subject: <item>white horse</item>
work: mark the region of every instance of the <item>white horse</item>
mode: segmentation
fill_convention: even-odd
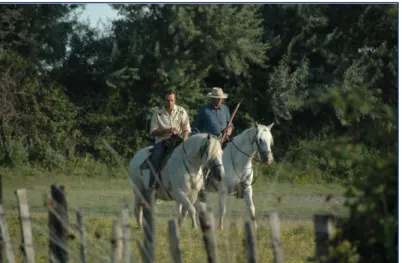
[[[176,201],[178,209],[178,220],[180,225],[183,219],[182,212],[182,208],[189,212],[192,220],[192,227],[197,228],[196,213],[196,208],[194,204],[197,200],[198,194],[204,183],[202,172],[202,165],[212,169],[212,173],[219,178],[224,177],[224,171],[222,161],[223,152],[220,144],[218,140],[206,134],[197,134],[192,136],[175,148],[160,172],[160,178],[163,184],[155,192],[155,201],[158,199],[166,201]],[[141,169],[140,167],[149,155],[153,146],[149,146],[138,151],[131,160],[129,166],[130,177],[132,181],[138,188],[140,193],[144,196],[148,194],[149,190],[149,183],[151,172],[149,169]],[[139,227],[142,227],[142,201],[139,195],[134,192],[135,198],[135,216]]]
[[[216,181],[213,175],[211,173],[212,179],[205,190],[210,191],[219,191],[219,221],[218,226],[222,231],[223,227],[223,220],[226,210],[226,199],[227,195],[236,192],[239,199],[242,196],[250,213],[255,229],[257,226],[255,214],[255,209],[252,196],[253,194],[252,186],[254,177],[252,164],[252,160],[256,152],[258,152],[263,163],[265,164],[269,164],[269,156],[271,153],[271,147],[273,144],[273,138],[271,133],[271,129],[274,123],[268,126],[260,125],[256,122],[254,127],[247,129],[232,139],[223,150],[223,160],[225,175],[220,182]]]

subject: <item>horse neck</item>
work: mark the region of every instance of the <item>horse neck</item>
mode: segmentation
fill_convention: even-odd
[[[256,152],[252,144],[252,139],[254,135],[254,129],[250,128],[234,138],[233,140],[236,145],[236,146],[232,145],[231,153],[233,160],[237,165],[237,163],[242,167],[246,165],[247,163],[251,161],[250,159]]]
[[[200,166],[202,161],[199,154],[200,148],[202,144],[203,138],[190,138],[184,142],[183,143],[182,147],[184,148],[183,154],[183,158],[185,158],[191,162],[191,165],[196,166]]]

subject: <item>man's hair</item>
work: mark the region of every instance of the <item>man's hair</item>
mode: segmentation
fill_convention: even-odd
[[[163,92],[163,97],[167,96],[168,95],[175,95],[176,97],[176,94],[174,90],[172,89],[168,89]]]

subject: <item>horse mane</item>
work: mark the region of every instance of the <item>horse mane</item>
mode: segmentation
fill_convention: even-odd
[[[183,142],[183,146],[188,153],[193,150],[196,149],[200,149],[205,142],[208,135],[204,133],[200,133],[190,136],[189,136],[187,140]],[[210,143],[207,150],[207,155],[209,160],[211,160],[222,154],[222,148],[220,143],[217,139],[212,136],[211,135]],[[198,154],[199,152],[194,150],[193,154]]]
[[[220,154],[221,156],[223,152],[221,144],[216,138],[212,137],[211,138],[210,143],[208,149],[208,160],[211,160],[217,158]]]
[[[241,133],[234,137],[234,138],[239,137],[239,138],[242,137],[242,138],[247,135],[252,131],[255,132],[255,128],[256,129],[253,125],[253,127],[248,128],[242,131]],[[266,126],[259,124],[259,128],[268,131],[268,132],[270,139],[270,146],[273,146],[274,144],[274,140],[271,131]]]

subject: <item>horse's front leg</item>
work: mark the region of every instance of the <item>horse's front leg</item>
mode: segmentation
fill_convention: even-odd
[[[184,208],[183,207],[181,203],[179,202],[175,203],[177,204],[178,222],[178,225],[181,226],[187,213],[187,210]]]
[[[180,205],[184,206],[181,208],[184,209],[188,211],[191,217],[192,222],[192,226],[193,228],[197,228],[196,215],[196,210],[194,206],[192,204],[189,199],[181,189],[177,189],[179,190],[173,192],[173,195],[177,202],[178,202],[178,206]],[[183,220],[182,215],[180,210],[179,213],[179,222]]]
[[[244,200],[249,210],[252,222],[253,222],[255,230],[257,229],[257,226],[255,212],[255,208],[252,197],[253,193],[252,187],[248,185],[244,191]]]
[[[226,200],[228,193],[228,188],[224,182],[222,180],[219,186],[219,218],[218,229],[223,230],[223,219],[226,212]]]

